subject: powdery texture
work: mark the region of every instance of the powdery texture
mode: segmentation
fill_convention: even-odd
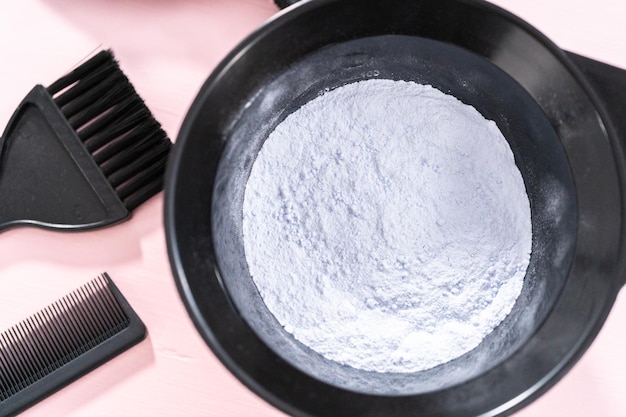
[[[243,229],[246,258],[253,279],[267,307],[290,334],[328,359],[363,370],[382,372],[413,372],[427,369],[454,359],[476,347],[510,312],[521,290],[531,251],[531,220],[529,203],[524,184],[508,144],[494,122],[486,120],[476,109],[431,87],[411,82],[384,80],[367,80],[340,87],[312,100],[285,119],[268,138],[255,161],[246,188],[243,207]]]

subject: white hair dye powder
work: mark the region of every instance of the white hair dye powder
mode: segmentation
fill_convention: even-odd
[[[254,164],[245,189],[243,212],[244,249],[250,272],[265,304],[289,334],[324,357],[355,368],[379,372],[413,372],[431,368],[454,359],[473,349],[508,315],[520,293],[530,256],[532,235],[529,199],[510,147],[494,122],[486,120],[476,109],[432,87],[411,82],[384,80],[366,80],[343,86],[319,96],[288,116],[267,138]]]

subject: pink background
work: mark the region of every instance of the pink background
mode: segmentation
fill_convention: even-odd
[[[177,295],[167,257],[162,217],[162,193],[139,208],[129,222],[108,229],[84,233],[62,233],[23,228],[0,233],[0,331],[32,313],[104,271],[108,271],[149,328],[149,336],[144,342],[24,413],[27,417],[84,416],[278,416],[283,415],[243,387],[216,359],[197,334]],[[170,136],[175,139],[187,109],[206,76],[234,45],[278,11],[270,0],[98,0],[82,1],[60,0],[22,0],[0,2],[0,82],[1,88],[0,123],[3,127],[24,95],[37,83],[49,84],[99,48],[112,48],[126,73]],[[569,417],[626,417],[626,335],[626,294],[620,295],[605,326],[585,356],[558,385],[533,404],[517,413],[516,417],[564,416]],[[626,69],[626,8],[622,0],[496,0],[498,4],[530,22],[564,48]]]

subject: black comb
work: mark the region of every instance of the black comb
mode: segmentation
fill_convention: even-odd
[[[0,142],[0,230],[14,226],[28,224],[47,228],[81,230],[106,226],[126,219],[135,208],[163,189],[165,168],[172,143],[120,68],[111,51],[107,50],[99,53],[47,88],[38,85],[26,96],[13,115]]]
[[[48,396],[139,342],[145,337],[146,330],[144,325],[107,274],[104,274],[72,292],[44,309],[0,334],[0,417],[13,416]]]

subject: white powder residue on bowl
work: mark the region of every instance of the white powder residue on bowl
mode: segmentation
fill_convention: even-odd
[[[381,372],[413,372],[428,369],[456,358],[476,347],[509,313],[521,291],[530,256],[532,233],[529,201],[510,147],[494,122],[486,120],[476,109],[431,87],[411,82],[369,79],[340,87],[312,100],[282,121],[265,142],[254,164],[246,188],[243,207],[243,230],[245,253],[252,277],[268,309],[292,336],[326,358],[360,369]]]

